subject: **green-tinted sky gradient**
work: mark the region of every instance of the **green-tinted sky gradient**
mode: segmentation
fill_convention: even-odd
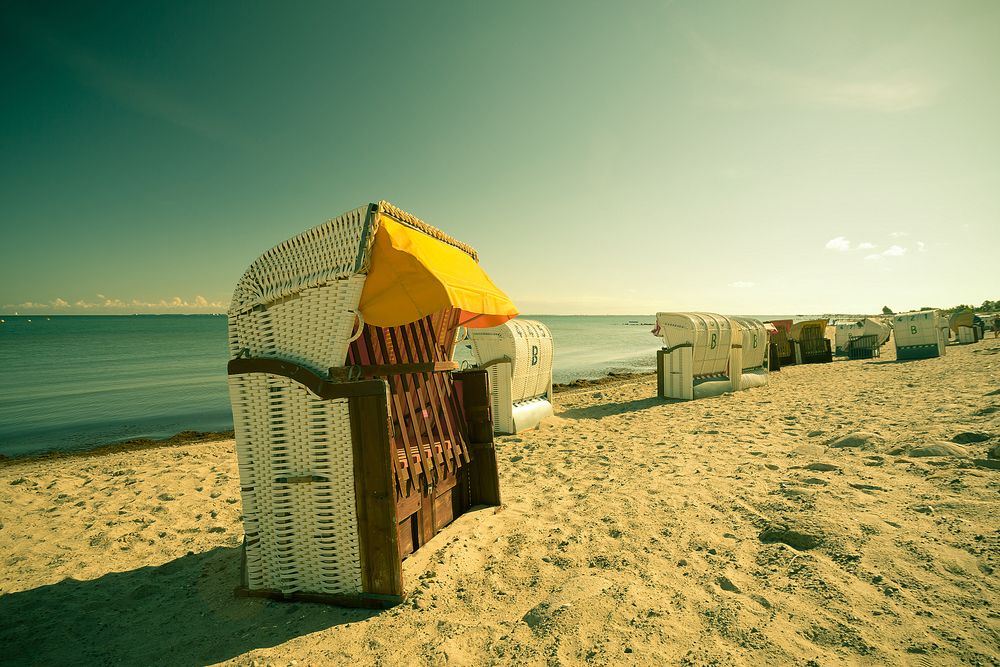
[[[4,4],[0,32],[0,312],[224,312],[236,280],[256,255],[296,233],[366,202],[385,198],[478,248],[486,270],[526,313],[636,313],[680,309],[751,313],[859,312],[1000,298],[1000,281],[990,279],[1000,258],[1000,2],[793,2],[137,3]]]

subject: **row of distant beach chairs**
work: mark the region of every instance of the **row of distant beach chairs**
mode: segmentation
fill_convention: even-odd
[[[934,309],[893,315],[891,323],[873,317],[831,325],[823,318],[794,323],[790,320],[767,321],[702,312],[658,312],[653,334],[661,338],[664,346],[657,353],[657,385],[659,397],[688,400],[766,385],[768,373],[793,364],[831,363],[836,354],[853,360],[878,358],[895,327],[897,360],[928,358],[944,355],[952,330],[959,342],[968,343],[982,339],[982,321],[974,322],[964,313],[949,320]],[[469,331],[477,367],[490,368],[495,432],[508,435],[533,426],[551,413],[552,335],[543,323],[519,319],[491,329]]]
[[[237,284],[229,312],[229,378],[243,506],[244,542],[240,595],[377,607],[398,603],[405,594],[401,563],[469,509],[502,505],[494,435],[531,428],[552,413],[552,367],[554,356],[551,332],[541,323],[516,318],[516,308],[479,267],[477,251],[385,201],[364,205],[277,245],[254,261]],[[830,362],[834,351],[823,320],[792,324],[700,313],[659,313],[655,332],[665,343],[658,354],[659,394],[671,398],[690,398],[765,385],[770,371],[785,363]],[[944,353],[937,312],[895,315],[898,357],[910,358]],[[863,324],[847,338],[848,353],[875,356],[884,339]],[[476,364],[460,369],[453,355],[461,332],[473,348]]]

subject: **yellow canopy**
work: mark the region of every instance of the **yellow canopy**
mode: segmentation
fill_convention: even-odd
[[[805,330],[815,329],[819,331],[818,336],[820,338],[824,337],[827,324],[827,320],[823,319],[811,320],[798,322],[793,324],[788,335],[789,340],[797,341],[801,340],[802,332]]]
[[[455,307],[462,311],[459,323],[469,327],[490,327],[502,324],[519,314],[512,302],[490,279],[471,256],[460,249],[391,219],[381,214],[371,253],[370,269],[362,292],[359,308],[366,323],[382,327],[396,326],[409,323],[449,307]]]

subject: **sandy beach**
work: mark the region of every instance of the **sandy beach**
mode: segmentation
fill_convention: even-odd
[[[881,359],[789,367],[771,375],[771,386],[689,403],[657,400],[652,376],[630,378],[558,393],[557,415],[537,430],[497,440],[504,508],[468,513],[403,564],[408,600],[385,612],[235,598],[242,534],[239,482],[232,440],[94,455],[4,462],[0,469],[0,660],[5,664],[467,665],[1000,664],[1000,450],[1000,342],[991,338],[972,345],[949,347],[947,357],[900,363],[888,345]]]

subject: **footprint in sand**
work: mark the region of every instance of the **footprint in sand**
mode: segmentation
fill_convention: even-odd
[[[820,462],[815,462],[804,466],[803,469],[818,472],[824,472],[837,471],[841,470],[840,466],[828,463]]]
[[[960,445],[974,444],[988,441],[992,438],[992,434],[979,431],[968,431],[959,433],[952,437],[950,442]]]
[[[823,543],[823,539],[821,535],[812,533],[799,529],[792,528],[782,525],[773,525],[766,528],[759,534],[758,539],[764,543],[782,543],[800,551],[812,549],[819,546]]]

